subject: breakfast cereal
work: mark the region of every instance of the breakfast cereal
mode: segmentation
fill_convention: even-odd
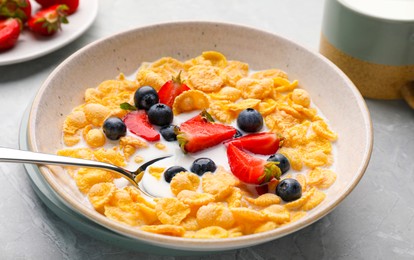
[[[57,153],[61,155],[95,160],[136,169],[138,164],[154,158],[172,154],[172,157],[154,163],[140,176],[144,190],[158,198],[152,198],[142,193],[117,174],[106,170],[81,168],[77,169],[68,168],[80,192],[84,194],[94,209],[110,219],[147,232],[164,235],[203,239],[236,237],[273,230],[298,220],[323,202],[326,196],[326,190],[336,181],[334,143],[339,138],[313,103],[310,94],[304,89],[300,88],[298,80],[289,80],[287,73],[277,68],[251,72],[249,65],[241,61],[229,60],[220,52],[208,51],[183,62],[171,57],[163,57],[156,61],[142,63],[133,79],[129,79],[122,74],[116,79],[111,79],[85,91],[84,103],[74,108],[63,123],[62,137],[64,145]],[[169,109],[174,117],[168,138],[163,132],[165,127],[146,123],[144,131],[152,135],[151,141],[137,134],[129,124],[115,139],[104,126],[104,122],[111,117],[123,118],[129,113],[128,109],[137,109],[136,92],[143,86],[150,86],[159,94],[168,80],[173,86],[174,102]],[[251,133],[239,125],[239,115],[245,110],[258,111],[264,125],[259,132]],[[262,152],[252,146],[237,140],[256,138],[267,138],[263,148],[271,143],[278,155],[286,161],[272,161],[270,152]],[[280,192],[282,182],[300,187],[300,194],[294,198]],[[205,147],[197,141],[197,134],[211,135],[213,143]],[[207,163],[197,166],[205,171],[199,172],[192,164],[197,158],[208,158]],[[149,110],[158,105],[157,100],[138,120],[148,120]],[[251,175],[241,181],[239,176],[241,169]],[[216,143],[216,126],[224,133]],[[166,173],[172,166],[181,168],[175,172]],[[202,133],[187,132],[195,127]],[[185,84],[186,88],[179,93],[180,84]],[[169,110],[163,105],[153,109]],[[263,175],[254,177],[260,169]],[[287,160],[288,168],[283,169]],[[259,133],[272,133],[265,136]]]

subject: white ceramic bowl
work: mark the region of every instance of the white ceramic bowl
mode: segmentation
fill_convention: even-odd
[[[194,57],[207,50],[217,50],[225,54],[230,59],[243,61],[249,63],[251,69],[258,70],[275,67],[286,71],[291,79],[298,79],[301,86],[310,93],[313,101],[329,120],[331,127],[340,135],[337,142],[336,171],[338,177],[334,185],[328,189],[326,200],[305,217],[295,222],[268,232],[234,238],[205,240],[180,238],[158,235],[141,231],[113,221],[103,216],[81,203],[82,197],[68,187],[66,178],[57,167],[56,172],[47,167],[39,167],[48,183],[70,207],[102,226],[140,241],[167,248],[195,251],[215,251],[233,249],[251,246],[273,240],[296,231],[313,223],[333,210],[354,188],[362,177],[370,159],[373,141],[371,121],[365,102],[353,84],[341,71],[325,58],[279,36],[250,28],[229,24],[206,22],[179,22],[155,25],[131,30],[95,42],[83,48],[68,58],[52,72],[38,92],[31,109],[28,128],[30,149],[36,151],[54,153],[63,146],[61,139],[62,124],[65,117],[76,106],[83,102],[83,95],[86,88],[95,86],[106,79],[114,79],[121,71],[126,75],[133,74],[143,61],[153,61],[161,57],[170,56],[183,60]]]

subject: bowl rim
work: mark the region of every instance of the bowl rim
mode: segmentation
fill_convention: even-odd
[[[175,237],[150,233],[124,224],[113,221],[81,203],[65,191],[60,189],[51,177],[53,174],[47,166],[39,166],[39,170],[53,190],[57,193],[59,197],[66,205],[85,216],[89,219],[103,227],[133,238],[145,243],[181,250],[200,251],[212,251],[236,249],[263,243],[285,236],[304,228],[319,220],[330,212],[343,201],[356,186],[364,174],[370,160],[373,146],[373,139],[372,124],[367,106],[362,96],[350,79],[335,65],[329,60],[322,55],[282,36],[249,26],[225,22],[197,21],[180,21],[176,22],[167,22],[137,27],[107,36],[92,42],[83,47],[68,57],[55,68],[47,78],[39,89],[34,99],[30,110],[28,130],[28,146],[31,151],[40,151],[35,141],[36,132],[34,127],[37,113],[41,97],[54,77],[59,73],[60,69],[77,57],[97,45],[108,40],[132,34],[142,30],[151,30],[161,27],[169,26],[176,27],[195,25],[232,27],[236,29],[269,35],[275,37],[317,57],[332,69],[344,80],[356,99],[361,115],[364,120],[364,127],[366,138],[365,150],[358,169],[348,185],[344,187],[345,191],[335,200],[327,204],[324,210],[320,210],[307,217],[298,220],[290,224],[265,232],[238,237],[221,239],[202,239]]]

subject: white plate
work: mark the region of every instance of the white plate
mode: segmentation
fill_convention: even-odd
[[[98,11],[98,0],[81,0],[77,12],[68,17],[69,23],[62,25],[62,30],[50,37],[37,37],[26,28],[22,32],[15,47],[8,51],[0,53],[0,65],[5,65],[18,63],[26,61],[45,55],[62,47],[76,39],[90,27],[95,19]],[[32,9],[34,13],[39,7],[36,3],[32,1]]]

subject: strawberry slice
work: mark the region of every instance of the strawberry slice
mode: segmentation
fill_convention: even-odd
[[[177,139],[179,144],[181,148],[184,153],[190,152],[191,153],[197,152],[207,148],[212,147],[223,142],[233,137],[237,130],[234,127],[225,125],[219,123],[215,123],[211,116],[207,112],[203,111],[203,112],[196,116],[181,124],[177,135]]]
[[[178,75],[165,83],[160,89],[158,92],[159,100],[160,103],[163,103],[167,105],[172,108],[172,106],[176,97],[185,91],[190,90],[190,89],[187,85],[182,82],[181,77],[181,70]]]
[[[280,145],[283,138],[278,137],[275,133],[268,132],[266,133],[258,133],[246,135],[229,141],[225,144],[232,144],[241,149],[247,150],[251,152],[256,154],[269,155],[276,153]]]
[[[147,140],[148,141],[159,141],[160,139],[160,135],[153,127],[149,122],[148,117],[145,111],[143,110],[136,110],[138,111],[133,111],[127,114],[123,120],[129,130],[133,133]]]
[[[279,179],[281,175],[281,172],[276,162],[268,162],[260,158],[255,157],[241,150],[234,145],[230,143],[227,148],[227,155],[230,168],[232,172],[237,178],[246,183],[259,185],[270,181],[275,178]]]
[[[10,18],[6,20],[0,20],[0,51],[6,50],[12,48],[16,43],[19,37],[21,29],[21,24],[19,19],[15,18]]]

